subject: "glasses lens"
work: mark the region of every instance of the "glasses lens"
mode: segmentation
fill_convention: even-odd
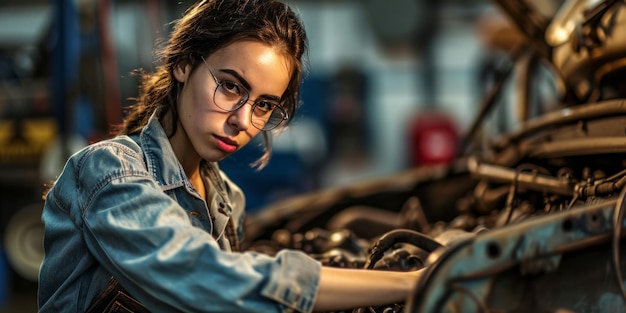
[[[229,112],[234,111],[238,109],[244,104],[245,104],[248,98],[248,92],[237,84],[232,82],[224,81],[218,84],[216,89],[214,93],[214,101],[217,106],[221,109]]]
[[[261,100],[253,104],[251,115],[251,122],[253,126],[261,130],[270,130],[275,128],[281,124],[286,118],[287,114],[279,103],[273,101]],[[214,102],[217,107],[227,112],[232,112],[237,110],[243,106],[248,101],[249,97],[248,91],[244,88],[233,82],[225,81],[219,82],[214,93]]]
[[[263,101],[259,101],[254,104],[251,116],[252,125],[261,130],[270,130],[275,128],[281,124],[285,120],[287,115],[283,108],[279,104],[271,102]]]

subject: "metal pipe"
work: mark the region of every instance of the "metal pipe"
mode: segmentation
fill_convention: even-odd
[[[542,191],[548,193],[571,196],[574,194],[574,189],[571,183],[560,180],[554,177],[537,173],[527,172],[517,172],[513,169],[505,167],[487,164],[481,164],[473,157],[468,160],[468,170],[475,176],[497,182],[512,183],[516,180],[518,188],[525,188]]]

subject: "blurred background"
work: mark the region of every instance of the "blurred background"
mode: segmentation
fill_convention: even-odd
[[[276,138],[273,159],[265,169],[256,171],[247,165],[262,155],[258,145],[250,144],[220,165],[248,195],[248,211],[254,213],[269,203],[297,194],[385,176],[415,167],[447,163],[458,153],[460,140],[472,122],[499,63],[507,60],[511,49],[519,39],[519,35],[489,0],[293,0],[288,1],[304,21],[309,35],[308,73],[302,87],[302,107],[289,129]],[[153,49],[170,31],[172,21],[179,17],[193,1],[35,0],[10,1],[0,0],[0,252],[0,312],[36,312],[36,292],[37,268],[42,256],[41,245],[42,228],[40,217],[45,186],[59,174],[68,156],[85,145],[108,137],[108,125],[121,122],[123,109],[136,94],[138,79],[130,73],[136,68],[153,69],[155,62]],[[497,133],[516,128],[516,112],[504,106],[481,131]],[[541,12],[548,16],[553,14],[560,1],[535,1]],[[547,83],[544,97],[549,98],[554,92],[552,84]],[[514,79],[504,91],[516,88]],[[546,72],[546,80],[551,81],[550,73]],[[516,101],[505,96],[502,101]]]

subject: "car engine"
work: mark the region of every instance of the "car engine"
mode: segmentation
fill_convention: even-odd
[[[626,10],[626,0],[594,1],[565,0],[552,19],[543,18],[527,1],[497,0],[496,4],[527,39],[511,52],[511,62],[500,69],[504,74],[487,93],[457,158],[451,164],[415,168],[376,180],[300,195],[274,203],[250,217],[246,248],[271,254],[285,248],[302,250],[327,266],[395,271],[424,270],[424,277],[406,302],[383,307],[355,308],[356,312],[626,312],[626,294],[623,275],[626,256],[621,238],[626,212]],[[549,65],[558,74],[561,97],[558,107],[527,118],[517,130],[500,135],[485,145],[476,144],[481,125],[501,95],[502,84],[523,55],[529,54]],[[531,88],[533,77],[527,77],[527,86],[516,92],[525,93]],[[527,99],[520,110],[530,113],[533,105]]]

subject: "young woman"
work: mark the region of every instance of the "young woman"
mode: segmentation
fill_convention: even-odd
[[[154,74],[145,74],[136,106],[115,138],[90,145],[70,158],[62,173],[48,193],[42,218],[45,224],[45,258],[40,271],[39,300],[40,312],[101,312],[109,304],[133,307],[138,311],[179,312],[293,312],[327,311],[402,302],[417,283],[420,272],[405,273],[326,268],[302,252],[285,250],[274,256],[238,251],[245,202],[241,190],[219,170],[217,163],[248,143],[260,133],[265,139],[266,153],[258,162],[263,167],[271,151],[269,133],[288,124],[296,109],[306,47],[306,34],[301,22],[288,6],[275,0],[209,0],[197,3],[178,21],[162,54],[162,64]]]

